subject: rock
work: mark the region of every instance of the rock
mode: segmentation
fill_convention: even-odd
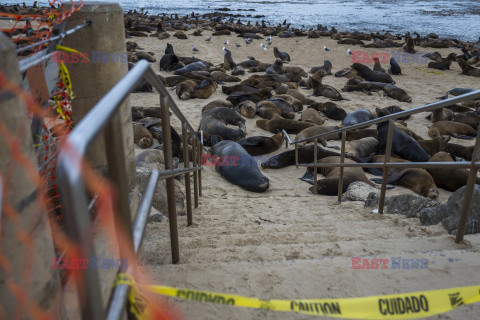
[[[369,193],[366,200],[365,201],[364,207],[368,207],[373,208],[377,206],[378,206],[380,194],[376,192],[372,192],[370,193]]]
[[[456,233],[464,201],[464,197],[466,186],[464,186],[453,193],[445,204],[432,208],[426,208],[420,211],[419,217],[422,224],[427,225],[434,225],[441,222],[444,228],[451,234]],[[474,187],[473,194],[468,217],[465,234],[472,234],[480,232],[480,185],[476,184]]]
[[[154,208],[152,207],[148,218],[147,221],[147,223],[156,222],[162,222],[165,215],[160,212]]]
[[[379,194],[379,190],[363,182],[357,181],[352,183],[351,183],[345,192],[342,197],[342,201],[366,201],[370,194],[371,193],[375,193]]]
[[[407,193],[386,198],[385,202],[385,206],[386,210],[383,210],[388,214],[400,214],[404,215],[408,218],[418,218],[421,210],[425,208],[436,207],[440,204],[425,197],[415,194]]]

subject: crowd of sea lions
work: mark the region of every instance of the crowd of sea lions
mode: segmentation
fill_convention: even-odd
[[[209,98],[219,87],[226,96],[224,100],[215,100],[206,104],[199,113],[201,117],[198,132],[202,131],[205,146],[210,147],[217,171],[230,182],[250,191],[263,192],[269,188],[269,182],[252,157],[271,153],[279,149],[284,139],[284,133],[295,134],[297,141],[340,128],[324,124],[326,119],[342,121],[342,126],[350,126],[403,110],[397,106],[376,109],[375,113],[362,108],[348,114],[339,103],[344,99],[342,92],[360,91],[369,94],[373,91],[384,92],[384,98],[410,103],[413,99],[406,91],[395,84],[395,77],[402,77],[402,69],[393,57],[386,71],[375,58],[373,69],[363,63],[354,63],[349,66],[335,66],[327,59],[322,66],[314,66],[308,71],[294,65],[289,53],[276,46],[268,61],[262,61],[250,56],[239,62],[233,59],[226,40],[223,48],[224,62],[218,65],[197,58],[177,55],[172,44],[167,44],[164,54],[158,62],[160,70],[173,74],[165,77],[158,75],[164,85],[173,89],[180,100]],[[480,43],[438,38],[434,33],[423,37],[418,34],[393,35],[389,33],[340,32],[320,25],[315,29],[305,30],[292,27],[286,23],[275,26],[263,22],[245,23],[220,13],[201,16],[193,13],[184,17],[173,15],[148,16],[133,10],[125,15],[126,36],[169,38],[172,31],[178,39],[186,39],[190,36],[201,36],[204,29],[213,32],[205,41],[211,41],[212,36],[237,34],[248,45],[258,38],[262,49],[272,43],[272,37],[330,37],[339,43],[374,48],[398,47],[410,54],[416,54],[416,47],[451,48],[453,52],[445,57],[436,51],[423,56],[429,59],[428,68],[444,70],[457,62],[465,76],[480,77]],[[471,160],[473,148],[449,142],[452,137],[464,139],[475,138],[480,120],[479,101],[471,101],[436,110],[427,117],[432,123],[428,132],[429,140],[409,129],[405,118],[398,119],[393,130],[392,161],[453,161],[459,159]],[[401,185],[420,195],[433,199],[439,197],[438,187],[452,192],[467,183],[468,169],[402,169],[389,170],[388,183]],[[347,132],[346,162],[383,162],[387,142],[388,122],[373,127]],[[339,182],[339,168],[318,168],[318,172],[326,177],[318,180],[317,193],[327,195],[336,194]],[[151,147],[149,131],[155,136],[151,124],[156,123],[150,114],[146,122],[137,113],[134,117],[135,141],[142,148]],[[341,139],[341,134],[332,134],[318,139],[317,156],[319,162],[339,162],[340,153],[328,147],[328,141]],[[382,175],[381,169],[346,168],[343,177],[343,192],[356,180],[375,185],[364,173]],[[289,150],[266,159],[259,165],[263,169],[279,169],[296,164],[294,150]],[[157,62],[153,52],[143,52],[135,42],[127,41],[130,67],[139,59]],[[313,163],[314,146],[309,142],[299,147],[298,162]],[[248,136],[244,118],[257,118],[256,126],[274,135]],[[328,83],[329,76],[346,77],[345,87],[338,89]],[[442,99],[473,91],[468,88],[456,88],[449,91]],[[177,144],[178,156],[182,157],[179,136],[172,127]],[[311,183],[313,169],[309,168],[302,179]],[[331,102],[315,102],[314,96],[327,97]],[[136,91],[152,90],[141,83]],[[310,90],[310,97],[300,93],[299,88]],[[192,55],[197,52],[192,44]]]

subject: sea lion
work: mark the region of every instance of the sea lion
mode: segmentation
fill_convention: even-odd
[[[296,135],[295,140],[296,141],[300,140],[307,139],[314,136],[325,133],[335,130],[339,128],[338,126],[327,126],[317,125],[305,129],[301,131]],[[322,145],[326,146],[326,141],[340,139],[340,135],[339,133],[335,133],[317,138],[317,141],[321,143]],[[310,142],[311,144],[313,141],[312,139],[311,141],[307,141],[302,144],[305,145]]]
[[[401,157],[407,160],[417,162],[426,162],[430,157],[422,148],[415,139],[402,132],[395,126],[393,126],[392,148],[392,152],[397,154]],[[378,137],[379,145],[379,153],[384,155],[386,147],[388,132],[388,120],[377,124]],[[383,109],[376,108],[377,115],[379,118],[390,114],[387,110]]]
[[[222,92],[225,94],[229,95],[235,92],[249,92],[256,93],[260,91],[259,89],[249,84],[236,84],[238,85],[230,86],[222,86]]]
[[[475,129],[477,128],[480,123],[480,111],[471,111],[467,112],[454,114],[453,121],[463,123],[468,125]]]
[[[203,107],[201,113],[203,114],[207,111],[216,107],[221,107],[234,108],[233,104],[231,102],[223,100],[213,100]]]
[[[210,66],[207,62],[203,61],[196,61],[198,62],[191,63],[181,68],[174,71],[174,75],[180,75],[192,72],[193,71],[198,71],[206,69],[208,69]]]
[[[393,57],[390,60],[390,66],[387,73],[395,75],[402,75],[401,68]]]
[[[235,92],[231,94],[227,97],[227,100],[231,102],[234,106],[238,106],[242,101],[249,100],[256,103],[257,102],[264,100],[266,100],[271,97],[270,89],[268,87],[257,92]]]
[[[278,85],[275,90],[276,94],[286,94],[289,89],[289,87],[286,83],[282,83]]]
[[[236,142],[241,145],[250,155],[255,156],[266,154],[273,152],[279,149],[283,142],[283,132],[280,132],[271,137],[257,136],[248,137]]]
[[[135,52],[135,55],[140,59],[144,59],[151,63],[157,61],[152,55],[146,52],[141,51],[139,52]]]
[[[277,47],[274,47],[273,50],[274,55],[276,58],[280,58],[281,60],[285,62],[286,61],[291,61],[289,54],[287,52],[283,52],[279,51]]]
[[[352,155],[358,158],[364,158],[370,156],[378,151],[379,143],[377,139],[372,137],[367,137],[356,140],[349,141],[346,145],[345,150],[346,154]]]
[[[255,160],[242,146],[235,142],[226,140],[228,141],[222,141],[214,145],[211,150],[212,155],[218,159],[215,164],[215,168],[218,173],[228,181],[249,191],[256,192],[265,192],[269,187],[269,180],[261,173]]]
[[[374,119],[375,117],[370,110],[366,109],[359,109],[349,114],[343,119],[342,124],[345,126],[350,126],[365,122]]]
[[[417,141],[421,140],[425,140],[424,138],[415,133],[415,132],[404,125],[399,121],[397,121],[394,123],[397,129],[403,133],[404,133],[411,137],[415,140]]]
[[[301,67],[295,66],[283,66],[282,69],[282,73],[287,74],[291,74],[303,77],[307,77],[308,75]]]
[[[232,56],[231,51],[225,48],[222,50],[225,52],[224,57],[224,62],[223,66],[225,69],[226,70],[230,70],[236,67],[236,63],[233,60]]]
[[[397,113],[405,111],[401,108],[397,106],[388,106],[390,107],[381,108],[386,110],[391,114]],[[409,119],[410,117],[410,115],[407,116],[398,118],[396,119],[400,120],[404,120],[404,121]]]
[[[264,161],[261,165],[262,168],[276,169],[280,169],[288,166],[295,165],[295,150],[289,150],[282,153],[275,155]],[[304,147],[298,148],[298,163],[312,163],[314,159],[314,146],[315,145],[311,144]],[[323,148],[317,145],[317,159],[320,159],[331,156],[340,156],[340,154]]]
[[[407,188],[420,195],[428,198],[434,200],[438,198],[439,193],[436,185],[432,176],[425,169],[415,168],[409,168],[405,169],[397,168],[391,168],[388,173],[387,182],[389,184],[397,184]],[[376,182],[381,183],[382,179],[371,179]]]
[[[468,147],[453,143],[447,143],[445,150],[450,153],[451,153],[456,157],[462,158],[468,161],[471,161],[473,152],[474,146],[472,146]]]
[[[304,122],[289,119],[279,118],[275,118],[270,120],[265,119],[257,120],[256,122],[256,126],[262,129],[273,133],[277,133],[284,129],[287,133],[296,134],[309,127],[314,126],[312,123]]]
[[[395,82],[391,77],[391,76],[383,72],[375,71],[372,70],[366,66],[362,64],[358,63],[354,63],[351,67],[353,69],[363,78],[368,81],[380,82],[387,83],[395,83]]]
[[[282,98],[277,98],[273,99],[268,100],[273,103],[281,113],[281,117],[288,119],[294,119],[295,116],[294,111],[295,111],[292,106],[289,102]]]
[[[261,118],[266,119],[270,119],[277,118],[281,117],[281,112],[276,106],[273,102],[264,100],[257,103],[257,113]]]
[[[414,48],[415,43],[414,42],[413,38],[409,35],[408,35],[406,36],[405,37],[405,43],[406,43],[404,47],[403,46],[404,51],[408,53],[415,54],[416,52]]]
[[[250,118],[254,118],[255,115],[257,111],[256,106],[256,104],[251,101],[247,100],[239,104],[240,114],[245,117]]]
[[[461,95],[475,91],[474,89],[466,88],[455,88],[450,90],[446,93],[447,94],[438,98],[439,99],[443,99],[441,100],[447,99],[449,95],[457,96]]]
[[[316,103],[312,104],[307,108],[312,108],[323,113],[327,117],[330,119],[334,120],[343,121],[343,120],[347,115],[346,111],[336,105],[335,103],[331,102],[327,102],[323,103]]]
[[[325,179],[319,179],[317,182],[317,194],[326,195],[337,195],[338,193],[340,171],[340,167],[317,167],[317,172],[325,176]],[[342,192],[345,192],[350,184],[356,181],[360,181],[375,187],[375,186],[366,176],[362,168],[356,167],[345,167],[343,170],[343,177]],[[326,157],[320,160],[319,163],[340,163],[341,156],[332,156],[330,157]],[[356,163],[356,161],[346,158],[344,160],[345,163]],[[313,186],[308,189],[313,193]]]
[[[372,137],[377,139],[378,137],[378,133],[377,129],[359,129],[355,130],[351,130],[346,132],[346,140],[349,141],[358,140],[363,138]]]
[[[373,70],[376,71],[377,71],[381,72],[386,73],[385,71],[386,70],[382,68],[378,57],[374,57],[373,59],[374,61],[374,65]]]
[[[460,74],[476,77],[480,77],[480,69],[474,67],[469,64],[464,60],[460,58],[457,61],[462,70],[462,73]]]
[[[432,138],[443,135],[450,135],[456,138],[463,139],[473,139],[476,135],[476,131],[470,126],[466,124],[453,121],[440,121],[435,123],[430,127],[428,131],[428,135]]]
[[[239,140],[245,137],[246,135],[245,119],[244,119],[234,110],[230,108],[222,107],[216,107],[204,113],[201,118],[198,131],[203,130],[206,134],[213,135],[217,135],[221,136],[225,140],[230,140],[234,141]],[[239,127],[238,129],[234,129],[226,126],[228,125],[235,125]]]
[[[456,59],[456,55],[455,53],[451,53],[446,58],[439,61],[433,61],[428,63],[428,68],[432,68],[441,70],[445,70],[450,69],[450,66],[453,60],[454,61]]]
[[[441,121],[449,121],[453,120],[454,114],[454,112],[449,109],[445,108],[439,108],[432,111],[431,118],[432,123],[438,122]]]
[[[443,168],[428,168],[427,170],[432,176],[437,186],[446,190],[453,192],[467,184],[469,173],[469,169],[459,168],[454,168],[447,167]],[[453,162],[454,160],[451,155],[445,152],[439,152],[432,156],[429,162]],[[480,185],[480,178],[475,177],[475,183]]]
[[[282,59],[278,58],[277,58],[275,62],[269,67],[266,69],[266,73],[269,74],[283,74],[283,73],[282,69],[283,65]]]
[[[323,120],[319,114],[315,109],[309,108],[303,111],[299,120],[299,121],[303,121],[312,123],[317,125],[321,125],[323,124]]]
[[[298,100],[304,105],[310,105],[316,102],[315,101],[315,100],[309,98],[304,95],[297,90],[293,89],[289,89],[285,94],[293,97]]]
[[[271,101],[275,101],[277,99],[282,99],[286,101],[290,104],[293,109],[294,112],[298,112],[303,110],[303,103],[297,99],[292,96],[286,94],[284,95],[275,95],[270,98]]]
[[[325,72],[329,75],[333,73],[331,73],[332,67],[332,63],[328,60],[324,60],[324,64],[322,66],[316,67],[312,67],[309,72],[312,74],[315,74],[317,71],[322,70],[327,71]]]
[[[317,77],[321,79],[319,75],[325,72],[324,70],[319,70],[318,72],[313,75],[315,76],[309,77],[310,81],[309,81],[312,88],[314,90],[313,95],[316,96],[324,96],[333,100],[347,100],[342,97],[342,96],[338,90],[331,86],[322,84],[321,81],[317,80]]]
[[[210,73],[210,77],[214,80],[218,82],[240,82],[241,80],[241,79],[235,76],[229,75],[221,71],[214,71]]]
[[[195,98],[204,99],[208,99],[215,91],[217,87],[217,83],[215,81],[211,80],[203,80],[202,82],[195,87],[192,93],[192,97]]]
[[[135,121],[147,117],[152,117],[161,118],[161,108],[157,107],[139,107],[133,106],[131,107],[132,113],[132,120]]]
[[[437,153],[443,151],[447,145],[448,141],[452,138],[448,135],[443,135],[437,137],[430,140],[419,140],[417,141],[424,150],[431,156],[432,156]]]
[[[191,98],[192,97],[192,93],[195,88],[197,85],[196,81],[191,80],[187,80],[178,84],[176,88],[176,93],[180,100],[187,100]]]
[[[144,149],[147,148],[151,147],[153,143],[153,137],[149,130],[142,125],[142,124],[134,122],[133,125],[134,141],[139,147]]]
[[[160,70],[165,70],[163,71],[169,72],[177,70],[182,68],[185,66],[183,62],[180,61],[178,57],[174,54],[165,54],[160,60]]]

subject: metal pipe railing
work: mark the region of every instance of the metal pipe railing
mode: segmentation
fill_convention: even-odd
[[[383,214],[386,189],[389,168],[470,168],[459,225],[457,231],[456,241],[457,243],[463,240],[466,225],[474,187],[477,171],[480,167],[480,162],[478,162],[480,146],[480,126],[478,127],[475,144],[471,161],[463,162],[390,162],[392,147],[393,133],[396,119],[422,112],[427,112],[440,108],[447,107],[456,103],[480,98],[480,89],[472,92],[445,100],[439,101],[409,110],[396,113],[358,124],[330,131],[307,138],[294,141],[295,149],[295,163],[296,167],[314,167],[314,194],[317,194],[317,167],[340,167],[338,191],[338,201],[340,204],[343,188],[343,171],[345,167],[380,168],[384,169],[379,202],[379,213]],[[344,163],[345,154],[346,132],[366,127],[386,121],[388,121],[388,130],[385,157],[383,163]],[[317,138],[339,133],[342,137],[340,160],[339,163],[317,163]],[[313,140],[314,144],[314,156],[313,163],[303,164],[298,164],[298,144]]]

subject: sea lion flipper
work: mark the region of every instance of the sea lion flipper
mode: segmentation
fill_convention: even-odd
[[[300,178],[299,179],[308,183],[312,185],[314,184],[314,175],[313,171],[308,168],[304,175]]]
[[[208,80],[204,80],[198,85],[197,85],[195,89],[199,89],[207,87],[210,83]]]
[[[454,133],[450,133],[450,135],[458,139],[474,139],[475,137],[475,136],[459,135],[461,134]]]

